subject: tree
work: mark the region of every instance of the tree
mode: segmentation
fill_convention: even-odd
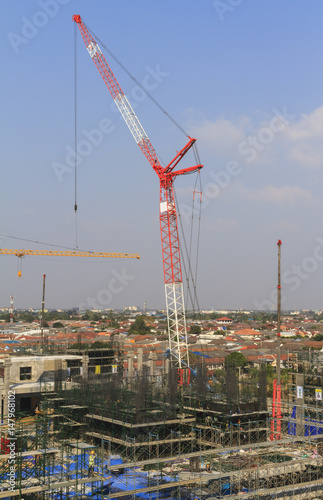
[[[198,325],[192,325],[190,328],[190,334],[195,335],[199,335],[201,332],[201,327]]]
[[[82,317],[83,320],[95,321],[94,322],[102,320],[102,313],[94,312],[95,311],[86,310]]]
[[[136,320],[135,321],[131,326],[129,330],[129,334],[142,335],[143,335],[151,333],[150,327],[148,327],[145,320],[143,316],[137,316]]]
[[[59,322],[56,322],[52,324],[53,328],[64,328],[64,325],[63,324]]]
[[[245,366],[247,363],[247,358],[242,354],[238,352],[232,352],[230,355],[225,358],[225,365],[226,367],[231,366],[237,368]]]
[[[120,324],[119,323],[116,319],[112,319],[110,323],[109,324],[109,328],[113,328],[116,329],[120,328]]]
[[[0,318],[6,322],[7,323],[11,322],[10,321],[10,314],[8,313],[3,313],[5,314],[1,314]]]
[[[32,313],[31,312],[27,312],[24,314],[23,321],[30,323],[34,322],[36,320],[36,316]]]

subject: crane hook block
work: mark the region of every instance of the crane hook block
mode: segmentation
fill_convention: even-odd
[[[17,276],[18,274],[19,279],[20,278],[22,274],[20,270],[19,269]]]

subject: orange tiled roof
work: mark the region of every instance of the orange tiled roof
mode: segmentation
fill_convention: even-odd
[[[261,333],[249,328],[244,328],[246,329],[239,330],[234,332],[235,335],[241,335],[258,336],[263,334]]]

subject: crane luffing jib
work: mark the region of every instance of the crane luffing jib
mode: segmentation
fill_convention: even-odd
[[[183,363],[189,365],[185,312],[181,265],[176,208],[173,187],[173,181],[177,176],[187,174],[202,169],[202,164],[176,171],[173,170],[197,140],[190,137],[188,143],[183,147],[166,167],[162,167],[155,151],[146,133],[114,75],[98,44],[81,19],[80,15],[74,15],[72,19],[77,23],[84,42],[89,54],[97,68],[113,99],[135,140],[152,167],[158,175],[160,182],[160,225],[167,314],[170,352],[177,353],[174,357],[178,360],[179,368]],[[185,350],[181,350],[179,338],[184,335],[185,341]]]
[[[117,253],[94,252],[88,251],[61,251],[41,250],[19,249],[0,249],[0,254],[14,255],[20,258],[24,257],[25,255],[34,256],[52,256],[75,257],[84,257],[107,258],[131,258],[140,259],[139,254]]]

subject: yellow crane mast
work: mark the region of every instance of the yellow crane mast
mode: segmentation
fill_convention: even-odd
[[[80,251],[76,250],[71,251],[41,250],[19,249],[0,249],[0,254],[12,255],[16,255],[17,257],[21,258],[27,255],[42,256],[52,256],[75,257],[82,257],[105,258],[129,258],[140,259],[140,256],[138,254],[128,253],[110,253],[102,252]],[[21,272],[19,269],[18,273],[18,277],[21,277]]]

